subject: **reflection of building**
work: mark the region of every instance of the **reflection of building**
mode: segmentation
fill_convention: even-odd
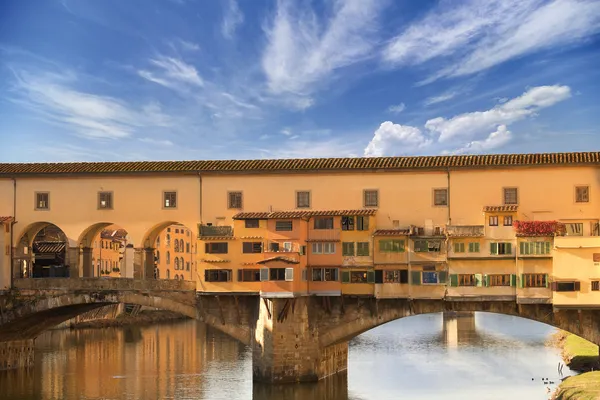
[[[166,279],[176,279],[191,280],[195,279],[194,272],[196,270],[195,259],[196,248],[195,239],[189,229],[182,225],[172,225],[163,230],[157,238],[155,248],[155,272],[157,278]]]
[[[94,242],[92,256],[92,263],[94,266],[94,272],[95,276],[104,276],[119,277],[123,268],[122,264],[123,256],[127,242],[127,232],[122,229],[103,229]]]
[[[443,331],[444,341],[449,348],[453,348],[462,343],[472,344],[478,341],[479,337],[476,330],[475,316],[475,312],[445,312],[443,315]]]

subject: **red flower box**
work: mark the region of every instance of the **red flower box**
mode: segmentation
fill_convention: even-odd
[[[552,236],[564,234],[564,224],[556,221],[515,221],[513,224],[518,236]]]

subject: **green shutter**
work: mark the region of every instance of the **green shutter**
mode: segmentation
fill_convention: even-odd
[[[454,251],[455,253],[459,253],[460,251],[460,243],[454,243]]]
[[[474,276],[475,282],[477,287],[482,287],[483,282],[483,278],[482,274],[474,274]]]
[[[448,272],[446,271],[439,271],[438,276],[439,282],[440,284],[444,284],[447,282],[448,276]]]
[[[344,242],[342,243],[343,251],[343,256],[354,256],[354,242]]]
[[[545,242],[546,254],[550,254],[550,242]]]
[[[498,253],[498,243],[490,243],[490,254],[493,255],[497,255]]]
[[[517,285],[517,275],[515,274],[511,274],[510,281],[510,286],[512,287],[516,287]]]
[[[483,284],[485,287],[489,287],[490,285],[490,279],[489,275],[485,274],[484,276],[483,274]]]
[[[506,254],[512,254],[512,243],[506,243]]]
[[[519,286],[521,288],[525,287],[524,286],[525,281],[524,274],[522,274],[520,275]]]
[[[342,283],[349,283],[350,281],[350,271],[342,271],[341,274],[341,279]]]
[[[519,247],[520,251],[519,249],[521,255],[525,254],[524,247],[525,242],[521,242],[519,243]]]
[[[411,271],[411,283],[414,285],[421,285],[421,271]]]
[[[370,283],[374,283],[375,281],[375,272],[373,271],[367,271],[367,282]]]
[[[545,274],[545,287],[547,288],[549,287],[549,283],[548,274]]]
[[[480,244],[481,243],[477,242],[475,243],[474,244],[475,252],[479,253],[480,251]]]
[[[458,275],[456,274],[451,274],[449,275],[450,279],[450,286],[453,287],[457,287],[458,285]]]

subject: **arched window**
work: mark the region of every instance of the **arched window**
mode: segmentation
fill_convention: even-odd
[[[160,236],[157,236],[156,241],[156,247],[159,247],[160,245]]]
[[[156,252],[156,262],[159,263],[160,263],[160,252],[158,249]]]
[[[166,238],[166,246],[169,247],[170,247],[170,235],[171,234],[167,233]]]
[[[170,253],[168,250],[166,253],[166,264],[170,264]]]
[[[190,271],[190,262],[186,262],[186,271]]]
[[[186,243],[186,253],[190,253],[190,243],[188,243],[190,242]]]
[[[179,252],[179,242],[176,238],[174,244],[174,251],[175,253]]]
[[[175,270],[179,270],[179,258],[175,257],[174,262],[174,268]]]
[[[167,279],[170,279],[170,270],[167,270]]]

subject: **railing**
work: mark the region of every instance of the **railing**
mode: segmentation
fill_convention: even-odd
[[[218,226],[200,225],[200,237],[233,237],[233,227],[229,226]]]
[[[484,236],[484,225],[461,225],[463,226],[455,225],[448,225],[447,228],[447,235],[451,237],[477,237]]]
[[[107,278],[23,278],[14,280],[14,287],[18,289],[25,290],[88,290],[92,291],[99,290],[117,290],[121,291],[134,290],[156,290],[191,291],[195,290],[195,282],[179,280],[132,279],[128,278]]]

